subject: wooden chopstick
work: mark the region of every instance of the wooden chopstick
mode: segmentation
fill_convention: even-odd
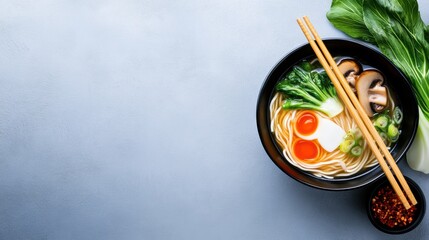
[[[386,146],[363,109],[354,93],[353,93],[344,77],[337,67],[337,65],[313,26],[308,18],[305,15],[304,20],[313,35],[313,38],[307,29],[301,19],[297,20],[299,25],[313,50],[335,87],[339,96],[344,103],[360,129],[367,142],[377,159],[381,167],[396,193],[407,210],[411,207],[409,203],[384,159],[381,153],[382,152],[399,181],[407,195],[413,205],[418,204],[401,172]]]

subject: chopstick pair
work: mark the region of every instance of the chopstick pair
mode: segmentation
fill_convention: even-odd
[[[411,202],[412,206],[418,203],[409,187],[405,179],[392,156],[367,115],[343,75],[340,71],[335,61],[332,57],[307,16],[303,16],[304,21],[298,18],[297,21],[309,43],[332,82],[339,96],[357,124],[379,163],[387,178],[406,209],[411,207],[401,188],[397,182],[387,163],[389,164],[400,184]]]

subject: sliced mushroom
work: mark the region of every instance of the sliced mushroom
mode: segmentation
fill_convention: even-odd
[[[352,59],[346,58],[347,59],[343,59],[337,64],[339,69],[341,73],[345,76],[349,75],[352,72],[356,73],[354,74],[359,74],[362,70],[361,64]]]
[[[357,95],[360,103],[365,111],[369,117],[373,116],[375,112],[381,112],[386,108],[387,104],[387,91],[385,86],[383,86],[384,79],[382,75],[379,71],[371,69],[363,71],[356,80],[356,85]]]
[[[353,91],[356,92],[355,83],[359,73],[362,71],[362,67],[359,63],[352,59],[343,59],[337,64],[340,71],[346,79],[348,82]]]

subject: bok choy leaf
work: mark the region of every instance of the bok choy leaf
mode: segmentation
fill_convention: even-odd
[[[284,93],[287,97],[283,104],[283,109],[310,109],[322,112],[330,117],[334,117],[343,111],[343,106],[338,97],[335,88],[324,71],[324,73],[307,70],[303,67],[295,66],[276,86],[276,90]]]
[[[363,0],[351,0],[347,1],[341,0],[333,0],[331,7],[327,15],[328,20],[338,29],[344,32],[350,36],[370,43],[376,43],[374,38],[367,28],[363,20]]]

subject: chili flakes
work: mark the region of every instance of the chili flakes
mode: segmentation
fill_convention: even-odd
[[[411,208],[407,210],[391,187],[392,186],[387,185],[387,186],[380,188],[375,195],[371,200],[371,209],[373,213],[375,219],[379,220],[383,224],[391,228],[404,227],[412,223],[415,218],[416,210],[416,206],[411,206]]]

